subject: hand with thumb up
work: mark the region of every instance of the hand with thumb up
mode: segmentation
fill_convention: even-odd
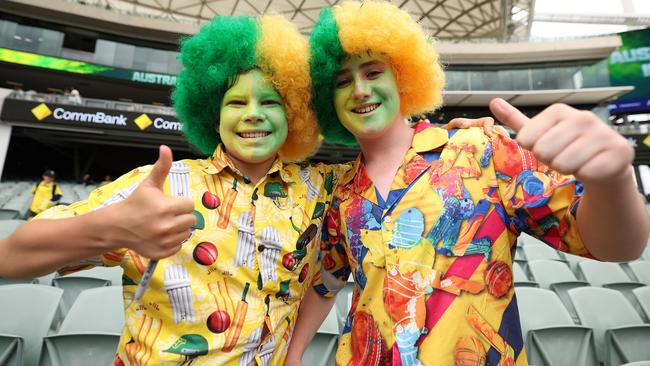
[[[505,125],[513,129],[517,135],[516,139],[520,146],[531,151],[537,159],[560,173],[574,175],[584,183],[593,183],[610,182],[625,176],[625,172],[631,169],[631,164],[634,158],[634,151],[627,140],[603,122],[592,112],[578,110],[564,104],[554,104],[532,118],[528,118],[516,108],[499,97],[491,101],[490,108],[497,119]]]
[[[149,174],[129,197],[114,206],[118,206],[114,211],[115,226],[113,241],[123,243],[120,245],[134,250],[139,254],[150,259],[159,259],[171,256],[181,248],[181,243],[190,236],[192,227],[197,221],[193,214],[194,203],[191,199],[164,195],[163,186],[172,165],[172,153],[169,147],[162,145],[159,150],[159,157]]]

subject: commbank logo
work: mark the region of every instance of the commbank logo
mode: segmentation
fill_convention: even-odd
[[[45,103],[42,103],[37,106],[32,109],[31,108],[31,112],[35,117],[36,119],[40,121],[46,118],[52,114],[52,112]]]
[[[134,119],[134,121],[138,127],[142,130],[146,129],[148,127],[152,124],[153,124],[152,120],[144,113]]]

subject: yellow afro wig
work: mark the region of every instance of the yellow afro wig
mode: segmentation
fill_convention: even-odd
[[[354,2],[350,1],[338,6],[323,9],[310,37],[310,42],[312,54],[310,64],[312,76],[314,104],[324,137],[327,141],[348,144],[356,144],[354,137],[342,127],[334,110],[333,98],[334,92],[334,81],[341,64],[348,56],[371,52],[380,53],[389,59],[399,88],[401,113],[405,116],[415,115],[434,110],[442,104],[442,93],[445,83],[444,72],[438,60],[438,54],[434,49],[433,40],[428,38],[421,26],[415,22],[407,12],[390,3],[375,1]]]
[[[257,68],[267,75],[282,98],[288,122],[288,136],[278,153],[283,161],[300,161],[314,154],[320,145],[319,129],[311,104],[311,81],[309,73],[309,47],[307,42],[292,23],[278,15],[267,15],[260,18],[245,16],[218,16],[202,27],[198,33],[182,42],[180,57],[183,67],[179,75],[172,97],[176,111],[183,123],[183,131],[189,142],[206,154],[211,154],[221,140],[216,131],[219,123],[220,107],[230,80],[239,74]]]

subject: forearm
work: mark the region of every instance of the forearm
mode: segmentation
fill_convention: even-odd
[[[335,297],[327,298],[320,295],[311,287],[303,298],[287,354],[285,365],[300,365],[302,357],[305,351],[322,323],[330,311],[335,301]]]
[[[112,217],[116,213],[114,208],[108,207],[101,210],[83,215],[61,219],[53,219],[31,220],[19,228],[8,237],[0,241],[0,277],[34,277],[53,272],[66,265],[84,259],[94,257],[100,254],[117,248],[117,243],[109,238],[115,237],[110,234]]]
[[[637,259],[645,248],[650,230],[650,221],[644,202],[635,187],[632,166],[618,179],[614,182],[600,183],[585,183],[584,195],[578,208],[577,219],[579,232],[587,248],[597,259],[609,261],[625,261]]]

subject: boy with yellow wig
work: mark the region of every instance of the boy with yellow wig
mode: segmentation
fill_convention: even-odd
[[[189,141],[211,158],[172,162],[170,149],[162,146],[157,164],[138,168],[91,193],[88,200],[46,211],[37,218],[58,218],[59,227],[70,228],[70,243],[55,247],[46,243],[33,244],[33,233],[53,230],[47,219],[30,222],[28,232],[21,228],[7,241],[0,241],[3,258],[1,276],[34,276],[60,269],[63,274],[97,265],[122,266],[126,321],[114,361],[114,365],[277,365],[283,363],[301,298],[319,270],[318,251],[323,215],[328,209],[334,186],[344,166],[298,165],[291,162],[304,160],[320,147],[319,129],[311,107],[311,85],[308,66],[308,44],[293,25],[278,15],[259,17],[218,17],[202,27],[199,33],[181,42],[182,69],[172,99]],[[160,259],[144,297],[130,303],[150,259]],[[84,218],[93,232],[69,224],[64,217]]]
[[[525,231],[561,251],[604,260],[628,260],[639,257],[646,243],[650,226],[648,215],[634,185],[632,169],[633,151],[624,139],[589,112],[578,111],[564,105],[554,105],[530,120],[500,98],[489,104],[495,116],[518,133],[517,142],[500,132],[487,133],[475,128],[447,132],[423,121],[410,128],[403,118],[438,108],[445,79],[437,55],[419,25],[404,11],[386,2],[348,2],[322,11],[311,35],[311,68],[315,107],[326,141],[360,145],[362,152],[336,188],[321,245],[323,267],[313,286],[319,295],[312,291],[304,298],[286,364],[299,364],[302,353],[333,303],[332,298],[353,274],[355,284],[336,358],[337,365],[526,365],[513,281],[512,264],[517,235]]]

